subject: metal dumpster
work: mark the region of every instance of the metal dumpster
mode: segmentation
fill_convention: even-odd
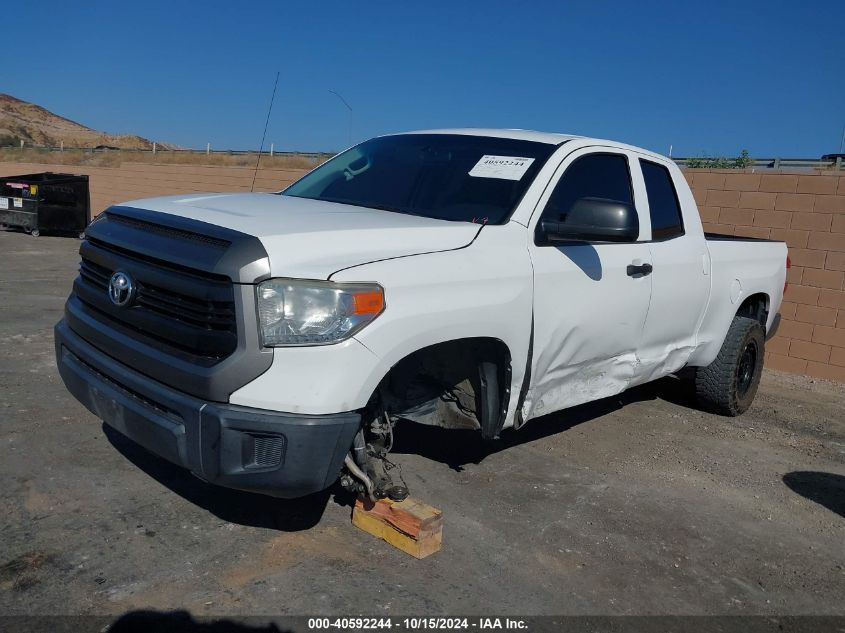
[[[89,179],[87,175],[80,175],[47,172],[41,173],[4,177],[0,177],[0,225],[21,229],[37,237],[43,232],[48,232],[78,235],[81,239],[90,220]]]

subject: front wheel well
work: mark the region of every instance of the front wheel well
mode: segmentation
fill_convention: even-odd
[[[382,407],[390,415],[429,425],[455,429],[478,429],[486,439],[496,437],[503,425],[510,398],[511,356],[508,346],[501,340],[490,337],[476,337],[442,342],[422,348],[408,355],[394,365],[380,383],[377,395]]]

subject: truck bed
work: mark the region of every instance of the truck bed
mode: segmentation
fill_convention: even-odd
[[[771,330],[783,296],[786,273],[787,247],[783,241],[725,235],[705,234],[707,248],[710,254],[711,295],[706,312],[699,331],[699,341],[704,347],[700,351],[702,363],[707,364],[714,358],[721,346],[732,318],[744,300],[755,294],[764,294],[768,299],[769,308],[766,325],[767,332]]]

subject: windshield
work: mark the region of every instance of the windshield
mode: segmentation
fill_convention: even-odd
[[[507,220],[536,174],[555,149],[556,145],[515,139],[443,134],[409,134],[376,138],[350,149],[319,167],[283,191],[282,195],[312,199],[454,221],[500,224]]]

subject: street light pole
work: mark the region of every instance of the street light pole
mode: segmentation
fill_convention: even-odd
[[[348,120],[348,141],[350,147],[352,144],[352,135],[353,111],[351,107],[341,94],[333,90],[329,89],[329,92],[333,94],[338,97],[338,98],[349,111]]]

